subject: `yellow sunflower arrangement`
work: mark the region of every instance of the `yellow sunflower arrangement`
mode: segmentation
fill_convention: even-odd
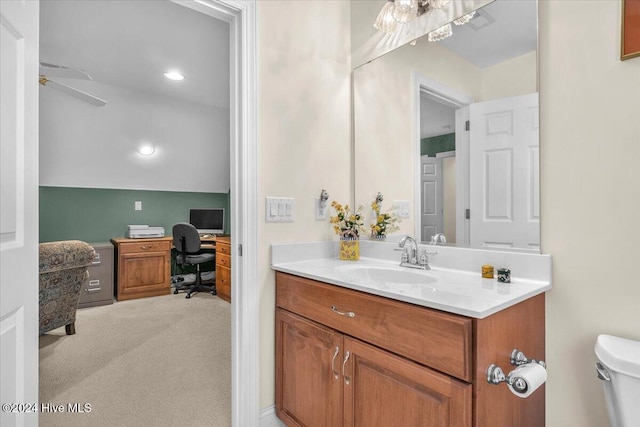
[[[372,238],[380,240],[385,239],[387,234],[391,233],[399,229],[398,224],[401,220],[395,212],[395,206],[392,205],[386,212],[381,212],[382,208],[382,196],[379,192],[376,198],[372,203],[371,207],[375,214],[375,224],[371,225],[371,234]]]
[[[364,206],[360,205],[353,213],[348,205],[342,205],[334,201],[330,204],[335,209],[336,215],[330,217],[330,223],[333,224],[334,230],[341,239],[358,239],[361,234],[365,232],[364,217],[362,213]]]

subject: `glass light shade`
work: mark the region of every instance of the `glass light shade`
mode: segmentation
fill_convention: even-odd
[[[431,42],[435,42],[440,41],[452,35],[452,28],[450,23],[447,24],[429,33],[428,34],[428,40]]]
[[[418,13],[418,8],[419,4],[418,0],[395,0],[395,7],[393,11],[393,18],[400,23],[405,23],[410,21],[416,18]]]
[[[471,12],[453,21],[454,24],[457,25],[463,25],[470,21],[475,15],[476,12],[474,11]]]
[[[374,28],[387,33],[393,33],[397,28],[397,22],[393,16],[393,12],[395,8],[395,5],[393,1],[387,1],[379,13],[374,23]]]
[[[429,4],[434,8],[437,9],[439,9],[445,6],[450,3],[450,0],[430,0]]]

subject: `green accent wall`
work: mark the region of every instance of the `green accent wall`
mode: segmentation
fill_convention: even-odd
[[[225,208],[225,234],[230,232],[229,194],[133,190],[56,187],[40,186],[39,191],[39,212],[40,242],[77,239],[89,242],[107,241],[114,237],[124,237],[128,224],[142,224],[165,227],[165,235],[171,235],[172,226],[178,222],[189,222],[189,208],[203,208],[220,207]],[[141,201],[143,210],[139,211],[134,210],[134,201]]]
[[[455,151],[455,133],[448,134],[442,135],[439,136],[421,139],[421,155],[427,155],[430,157],[435,157],[437,153],[451,151]]]

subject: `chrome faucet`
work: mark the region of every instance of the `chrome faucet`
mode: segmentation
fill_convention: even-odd
[[[412,236],[406,235],[408,236],[403,237],[399,243],[399,245],[398,243],[399,248],[404,248],[407,241],[409,241],[411,245],[411,250],[408,254],[408,260],[406,260],[410,263],[417,264],[417,256],[418,248],[417,243],[414,238],[410,237]]]
[[[444,234],[445,233],[437,233],[431,237],[430,245],[437,245],[440,243],[446,243],[446,238]]]
[[[407,235],[401,239],[396,250],[403,250],[400,266],[430,270],[428,254],[434,255],[437,253],[428,253],[424,250],[418,259],[418,246],[416,240],[410,236]],[[408,240],[411,246],[410,250],[404,247]]]

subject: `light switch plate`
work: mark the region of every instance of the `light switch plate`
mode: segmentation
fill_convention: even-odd
[[[134,210],[139,211],[143,210],[142,209],[142,202],[140,201],[135,201],[134,204]]]
[[[266,201],[265,218],[266,222],[293,222],[295,219],[295,199],[288,197],[266,197]]]

